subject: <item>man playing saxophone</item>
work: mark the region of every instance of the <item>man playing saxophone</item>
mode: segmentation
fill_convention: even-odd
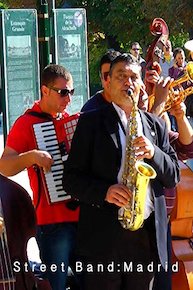
[[[80,207],[79,236],[78,251],[81,258],[77,267],[78,272],[83,272],[83,282],[82,289],[119,290],[133,289],[138,290],[149,290],[154,274],[161,265],[167,269],[167,216],[163,188],[170,188],[176,185],[179,180],[179,171],[176,154],[169,143],[167,127],[163,120],[151,114],[136,109],[137,136],[133,136],[132,148],[129,148],[130,154],[134,154],[137,160],[143,160],[156,171],[156,178],[151,180],[148,187],[144,207],[144,221],[142,227],[134,231],[123,228],[118,218],[118,210],[131,202],[133,196],[129,187],[123,184],[124,167],[128,149],[126,135],[132,135],[132,132],[126,132],[131,127],[129,123],[134,121],[130,116],[133,109],[133,104],[138,102],[140,90],[143,83],[140,76],[140,68],[131,55],[124,54],[119,56],[112,62],[108,78],[110,94],[112,102],[104,107],[94,111],[83,113],[80,118],[75,132],[69,157],[65,165],[63,181],[65,189],[76,198],[80,200]],[[135,164],[129,166],[134,168]]]

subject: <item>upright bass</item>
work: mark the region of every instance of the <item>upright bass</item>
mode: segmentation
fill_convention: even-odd
[[[29,238],[35,236],[36,230],[35,226],[36,224],[36,220],[34,208],[30,197],[24,188],[15,182],[1,175],[0,176],[0,251],[0,290],[36,290],[34,289],[43,290],[51,290],[51,288],[47,281],[41,281],[35,277],[29,267],[26,246]]]

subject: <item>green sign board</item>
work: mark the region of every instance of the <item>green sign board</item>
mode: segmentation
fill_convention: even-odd
[[[36,10],[30,9],[19,9],[15,10],[1,10],[0,17],[1,15],[1,26],[0,28],[2,32],[0,46],[1,51],[2,77],[1,87],[3,99],[4,131],[6,135],[14,121],[28,108],[33,104],[36,99],[39,99],[39,67],[38,48],[37,25],[37,15]]]
[[[54,52],[55,62],[62,65],[70,71],[73,77],[75,92],[71,103],[67,109],[70,114],[78,112],[89,97],[88,65],[87,37],[86,14],[85,9],[53,9],[53,17],[54,21],[53,28],[54,44],[55,48]]]

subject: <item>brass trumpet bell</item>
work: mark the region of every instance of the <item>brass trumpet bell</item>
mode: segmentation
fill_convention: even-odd
[[[186,66],[186,71],[184,75],[180,78],[173,81],[170,86],[169,89],[169,94],[165,104],[163,112],[166,111],[170,110],[174,104],[178,101],[183,102],[186,98],[189,95],[193,93],[193,86],[190,86],[185,89],[181,89],[180,86],[184,83],[188,81],[193,81],[193,63],[191,60]],[[176,88],[179,87],[179,90],[176,94],[176,91],[173,89]]]
[[[173,88],[180,85],[185,82],[191,80],[189,81],[193,81],[193,61],[191,61],[187,63],[186,68],[186,72],[183,76],[178,79],[175,80],[171,83],[170,88]]]
[[[170,84],[169,89],[169,93],[163,110],[162,113],[171,109],[172,107],[176,102],[176,101],[180,101],[180,102],[184,101],[187,96],[193,93],[193,84],[192,82],[192,86],[187,87],[186,89],[182,89],[182,84],[188,81],[189,81],[193,82],[193,61],[191,61],[187,63],[186,67],[186,71],[184,75],[178,79],[175,80]],[[148,111],[152,111],[151,110],[154,104],[155,99],[155,95],[153,94],[149,96],[149,100]],[[179,91],[176,90],[175,92],[174,88],[178,89],[176,88],[179,87]]]

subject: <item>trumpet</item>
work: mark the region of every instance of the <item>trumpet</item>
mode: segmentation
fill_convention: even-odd
[[[166,112],[166,111],[170,110],[175,103],[180,100],[181,102],[185,101],[186,97],[191,94],[193,93],[193,85],[185,89],[179,90],[178,92],[173,89],[179,87],[182,85],[182,84],[188,81],[193,81],[193,61],[191,61],[187,63],[186,67],[186,71],[184,75],[180,78],[175,80],[170,84],[169,89],[169,93],[162,112]],[[149,96],[149,100],[148,111],[151,111],[155,101],[155,95],[153,94]]]

